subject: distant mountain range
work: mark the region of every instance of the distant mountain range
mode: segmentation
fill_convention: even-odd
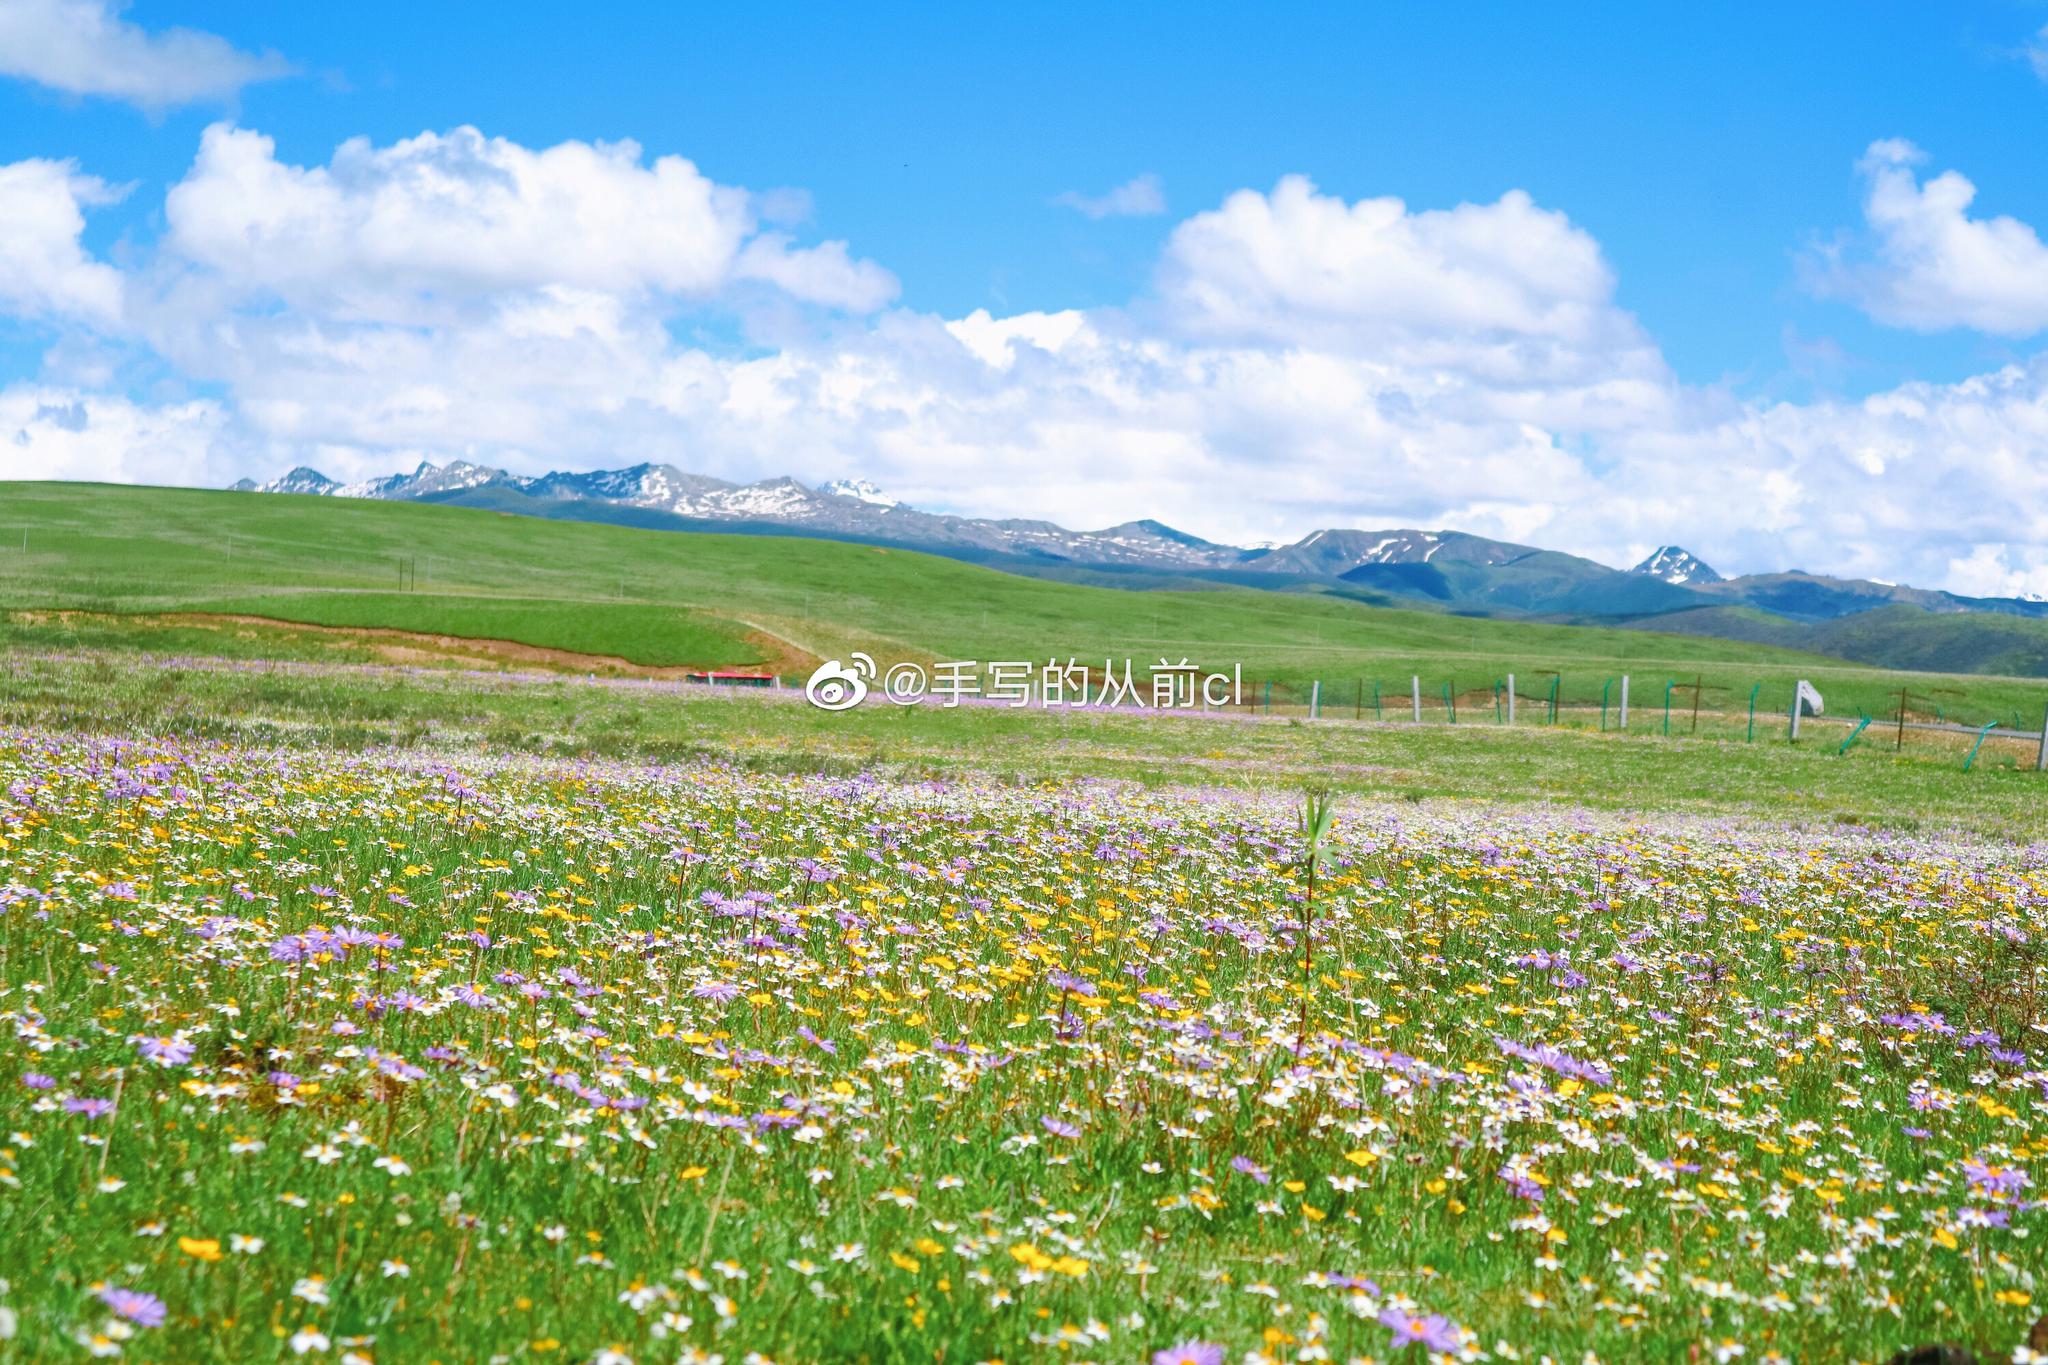
[[[1082,532],[1037,520],[952,516],[907,507],[866,481],[835,481],[814,489],[786,477],[742,485],[654,463],[607,471],[524,476],[461,461],[345,484],[303,466],[267,482],[239,481],[240,491],[436,502],[559,519],[590,520],[666,529],[811,536],[912,548],[1029,575],[1134,589],[1239,586],[1340,595],[1376,605],[1415,607],[1471,615],[1603,624],[1782,644],[1884,666],[2048,676],[2048,602],[2025,598],[1977,598],[1880,582],[1791,571],[1724,578],[1681,546],[1667,545],[1626,571],[1573,555],[1450,531],[1325,529],[1286,545],[1246,548],[1211,542],[1148,519]]]
[[[1184,570],[1227,568],[1253,552],[1216,545],[1145,520],[1091,532],[1073,532],[1043,520],[967,518],[926,512],[901,505],[867,482],[836,481],[815,490],[786,477],[742,485],[682,471],[667,464],[641,464],[622,470],[519,476],[462,461],[443,466],[423,463],[414,472],[343,484],[302,466],[269,483],[239,482],[238,490],[455,503],[574,519],[643,521],[621,513],[637,513],[728,530],[780,529],[833,538],[876,540],[965,557],[1013,556],[1083,564]]]

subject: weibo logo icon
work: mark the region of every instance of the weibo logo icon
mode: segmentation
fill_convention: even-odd
[[[837,660],[827,660],[812,673],[805,686],[805,696],[812,706],[828,711],[843,711],[859,705],[868,694],[868,682],[876,677],[877,669],[873,659],[865,653],[857,652],[849,656],[852,661],[851,667]]]

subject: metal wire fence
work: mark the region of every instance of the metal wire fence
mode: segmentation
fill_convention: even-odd
[[[1426,725],[1545,726],[1664,738],[1706,737],[1756,742],[1828,743],[1844,754],[1859,746],[1959,752],[1967,769],[1986,751],[2000,754],[2006,767],[2022,755],[2035,768],[2048,771],[2048,708],[2030,716],[2018,710],[1994,715],[1981,708],[1958,707],[1940,690],[1899,689],[1890,706],[1832,715],[1795,707],[1799,680],[1758,680],[1745,688],[1690,678],[1612,676],[1580,680],[1549,672],[1532,675],[1503,674],[1478,681],[1423,677],[1265,680],[1247,679],[1234,707],[1247,713],[1310,720]]]

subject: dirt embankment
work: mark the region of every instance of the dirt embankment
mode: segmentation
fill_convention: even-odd
[[[125,616],[72,612],[21,613],[22,618],[39,621],[116,621],[129,626],[183,627],[234,632],[247,639],[276,638],[325,640],[354,645],[385,662],[414,666],[448,666],[538,669],[570,673],[677,680],[713,669],[731,669],[733,664],[648,665],[612,655],[593,654],[492,638],[466,637],[393,628],[319,625],[241,613],[178,612]],[[802,677],[818,662],[780,637],[756,630],[742,637],[758,651],[759,662],[743,669]]]

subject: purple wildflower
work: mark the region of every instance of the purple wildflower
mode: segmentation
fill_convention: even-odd
[[[1497,1035],[1493,1041],[1501,1053],[1547,1069],[1561,1075],[1605,1086],[1613,1084],[1613,1075],[1599,1066],[1574,1058],[1554,1047],[1547,1045],[1528,1046]]]
[[[160,1037],[139,1037],[135,1040],[139,1050],[146,1059],[161,1065],[180,1066],[191,1060],[196,1048],[190,1041],[178,1036]]]
[[[1063,992],[1089,997],[1098,995],[1098,988],[1092,981],[1064,971],[1055,971],[1048,974],[1047,983]]]
[[[1225,1353],[1222,1346],[1197,1340],[1188,1340],[1155,1352],[1151,1359],[1152,1365],[1222,1365]]]
[[[1995,1197],[2014,1194],[2031,1184],[2030,1179],[2026,1172],[2013,1167],[1993,1168],[1976,1161],[1965,1161],[1964,1169],[1973,1189]]]
[[[1446,1353],[1456,1350],[1461,1339],[1456,1325],[1440,1314],[1432,1314],[1422,1318],[1414,1318],[1389,1307],[1379,1315],[1378,1321],[1393,1333],[1391,1348],[1396,1349],[1420,1342],[1428,1351]]]
[[[100,1290],[98,1296],[103,1304],[114,1314],[144,1327],[160,1327],[166,1319],[167,1309],[162,1300],[147,1292],[110,1285]]]

